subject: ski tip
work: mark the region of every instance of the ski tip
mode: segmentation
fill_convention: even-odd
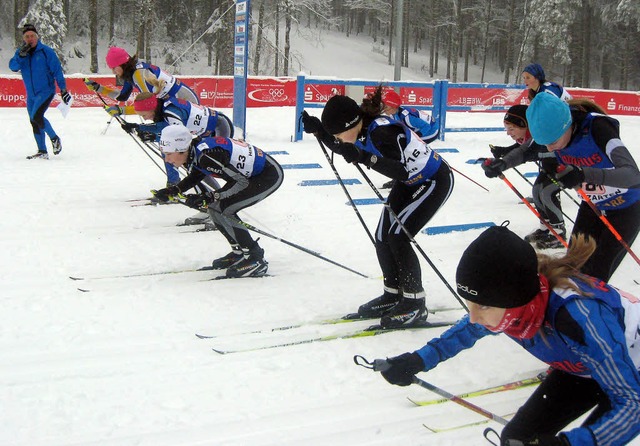
[[[69,279],[76,281],[80,281],[85,279],[83,277],[79,277],[69,276]]]
[[[363,320],[367,318],[364,318],[356,312],[357,313],[350,313],[343,316],[342,317],[341,319],[344,320]]]
[[[216,337],[217,336],[204,335],[196,333],[195,336],[200,339],[211,339]]]
[[[91,291],[87,289],[77,288],[77,290],[82,292],[84,293],[89,292]]]
[[[221,350],[213,348],[212,349],[214,352],[222,355],[230,353],[229,351]]]

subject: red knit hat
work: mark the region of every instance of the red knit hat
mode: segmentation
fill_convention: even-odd
[[[155,94],[154,94],[149,97],[139,100],[137,97],[134,103],[134,109],[136,112],[151,111],[155,110],[158,104],[158,100]]]
[[[382,99],[384,104],[391,107],[398,108],[401,106],[402,102],[400,95],[393,90],[387,90],[384,94]]]
[[[108,67],[112,69],[125,63],[129,61],[130,57],[126,50],[122,48],[118,47],[110,47],[107,53],[106,58],[106,62]]]

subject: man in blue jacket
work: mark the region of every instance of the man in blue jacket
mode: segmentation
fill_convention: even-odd
[[[15,72],[20,71],[25,85],[27,96],[27,109],[38,149],[37,153],[26,158],[29,159],[48,159],[48,155],[45,140],[45,133],[50,137],[54,154],[59,154],[62,148],[60,139],[44,115],[55,95],[55,82],[60,89],[60,94],[63,102],[67,104],[71,101],[71,97],[66,88],[66,84],[60,61],[53,49],[39,41],[39,36],[34,25],[30,24],[25,24],[22,30],[24,43],[15,53],[9,64],[9,68]]]

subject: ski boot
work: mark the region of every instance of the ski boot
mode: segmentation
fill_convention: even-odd
[[[396,305],[397,305],[401,298],[397,289],[394,289],[385,287],[384,292],[382,295],[360,306],[358,309],[357,315],[362,318],[376,318],[380,317]]]
[[[264,276],[268,269],[268,262],[264,258],[264,250],[255,242],[251,249],[242,248],[242,258],[232,265],[227,268],[226,275],[228,277],[234,278],[245,277],[257,277]]]

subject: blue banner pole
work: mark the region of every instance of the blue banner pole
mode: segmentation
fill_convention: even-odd
[[[249,27],[250,0],[236,0],[235,28],[234,37],[234,65],[233,86],[233,122],[235,126],[241,129],[243,133],[242,138],[246,137],[246,116],[247,82]]]

